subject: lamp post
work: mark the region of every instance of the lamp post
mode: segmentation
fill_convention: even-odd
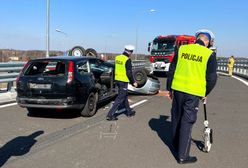
[[[136,53],[135,56],[135,60],[137,60],[138,46],[138,16],[137,14],[136,19],[137,23],[136,24],[136,36],[135,41],[136,45],[135,43],[136,46],[136,50],[135,48]],[[154,9],[149,9],[151,10],[142,12],[142,14],[144,14],[148,12],[149,13],[153,13],[157,11]],[[138,15],[139,13],[140,14],[139,12]]]
[[[55,29],[55,31],[64,35],[65,37],[66,39],[67,37],[67,33],[63,31],[60,29]],[[62,43],[62,44],[65,49],[65,42]],[[66,50],[65,51],[66,53]]]
[[[63,31],[59,29],[55,29],[56,31],[57,32],[58,32],[65,35],[67,38],[67,33],[66,33]]]
[[[46,57],[49,57],[49,51],[50,43],[50,39],[49,34],[50,34],[49,30],[50,28],[50,0],[47,0],[46,3]]]

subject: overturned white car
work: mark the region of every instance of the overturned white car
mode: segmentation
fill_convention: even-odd
[[[148,94],[148,95],[152,94],[156,94],[159,92],[160,86],[160,82],[157,77],[156,77],[151,74],[151,69],[152,71],[151,65],[149,61],[141,60],[136,60],[134,61],[133,62],[133,73],[135,80],[138,84],[138,86],[137,88],[132,86],[130,83],[128,86],[128,91],[133,94]],[[96,51],[94,49],[90,48],[86,50],[83,47],[79,46],[75,46],[69,51],[67,55],[70,56],[91,56],[98,57],[98,55]],[[113,63],[113,69],[114,67],[114,61],[112,60],[107,61]]]

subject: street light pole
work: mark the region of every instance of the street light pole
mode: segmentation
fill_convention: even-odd
[[[136,50],[135,59],[136,60],[137,60],[138,46],[138,26],[139,28],[138,21],[138,14],[136,17],[137,24],[136,22],[136,37],[135,40],[136,38],[135,42],[136,43],[135,46],[136,44],[135,48],[136,46],[135,52]],[[152,13],[157,11],[154,9],[151,9],[148,11],[143,12],[145,13],[147,12]]]
[[[65,35],[66,37],[67,35],[67,33],[59,29],[55,29],[56,31],[57,32],[58,32]]]
[[[64,35],[65,37],[66,39],[67,37],[67,33],[59,29],[55,29],[55,31]],[[63,44],[62,46],[64,49],[66,54],[66,50],[65,47],[66,49],[65,43],[65,39],[62,44]]]
[[[50,28],[50,0],[47,0],[46,3],[46,57],[49,57],[49,51],[50,43],[50,39],[49,34],[50,34],[49,30]]]

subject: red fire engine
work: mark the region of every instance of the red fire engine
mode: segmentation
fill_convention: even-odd
[[[170,35],[166,36],[157,36],[152,42],[148,44],[148,50],[150,53],[149,59],[151,63],[153,68],[153,72],[159,71],[168,72],[169,70],[169,66],[175,54],[176,49],[181,45],[194,43],[196,39],[195,40],[195,36],[185,35]]]

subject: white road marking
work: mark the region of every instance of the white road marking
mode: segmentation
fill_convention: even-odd
[[[234,78],[240,81],[246,85],[247,86],[248,86],[248,82],[244,80],[243,79],[233,75],[232,78]],[[228,74],[220,72],[217,73],[224,75],[229,76]]]
[[[133,108],[148,101],[147,99],[143,100],[142,100],[130,106],[132,108]]]
[[[231,76],[234,78],[240,81],[246,85],[247,86],[248,86],[248,82],[236,76]]]
[[[0,105],[0,108],[6,108],[4,107],[14,106],[18,104],[16,103],[10,103],[12,104]]]

